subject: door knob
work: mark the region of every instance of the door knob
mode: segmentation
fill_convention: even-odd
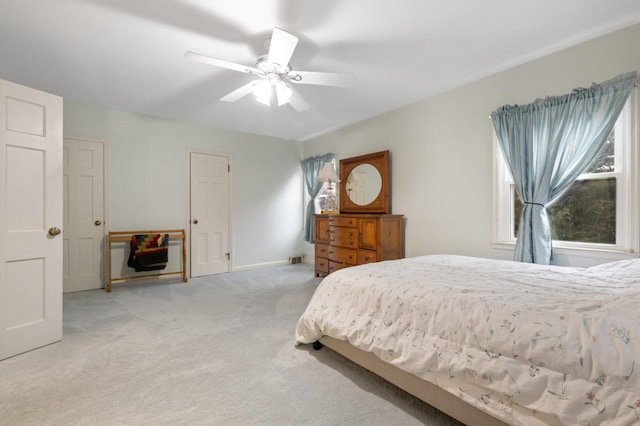
[[[61,231],[60,229],[56,227],[53,227],[48,230],[49,235],[54,236],[58,235],[62,232]]]
[[[103,223],[99,220],[97,220],[94,222],[95,226],[99,226]]]
[[[196,220],[195,218],[192,222],[194,223],[192,224],[197,224],[198,222],[197,218]]]

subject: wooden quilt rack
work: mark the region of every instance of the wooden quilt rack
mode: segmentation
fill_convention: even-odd
[[[111,292],[113,283],[131,280],[164,276],[175,275],[182,275],[182,282],[188,282],[186,267],[186,248],[185,244],[186,238],[184,229],[174,229],[172,230],[153,230],[131,231],[121,231],[109,232],[108,237],[108,281],[105,290]],[[114,243],[130,242],[133,235],[141,235],[143,234],[169,234],[169,240],[181,240],[182,256],[181,268],[179,271],[158,273],[127,277],[112,277],[112,260],[111,251]]]

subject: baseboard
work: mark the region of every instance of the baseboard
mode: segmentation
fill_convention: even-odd
[[[291,264],[286,260],[281,261],[269,262],[264,263],[254,264],[239,266],[234,266],[231,271],[234,272],[249,270],[264,268],[278,266],[282,266]]]

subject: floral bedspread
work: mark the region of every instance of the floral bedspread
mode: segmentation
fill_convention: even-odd
[[[332,273],[321,282],[297,325],[296,344],[311,343],[325,335],[345,341],[434,384],[512,425],[640,425],[640,259],[625,260],[586,268],[557,267],[447,255],[434,255],[383,262],[344,269]]]

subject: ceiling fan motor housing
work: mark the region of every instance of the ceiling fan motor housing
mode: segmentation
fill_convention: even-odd
[[[255,67],[266,75],[271,81],[270,77],[274,75],[278,77],[278,81],[286,78],[288,74],[291,70],[291,66],[288,64],[285,66],[275,63],[268,61],[267,54],[259,58],[255,65]]]

